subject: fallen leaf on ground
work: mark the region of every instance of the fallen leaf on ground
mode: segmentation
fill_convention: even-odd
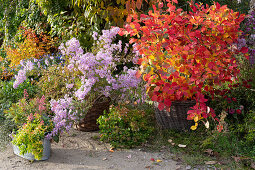
[[[176,143],[172,143],[170,144],[174,146],[175,144]]]
[[[209,154],[211,156],[215,155],[214,154],[212,149],[206,149],[204,152]]]
[[[208,165],[212,165],[217,163],[217,161],[206,161],[205,164]]]
[[[238,163],[239,161],[240,163],[241,157],[237,157],[233,156],[231,157],[235,160],[234,161]]]
[[[162,160],[157,159],[156,162],[162,162]]]
[[[178,143],[178,147],[183,148],[187,147],[185,146],[187,145],[179,144]]]
[[[101,159],[104,160],[104,161],[108,159],[106,158]]]
[[[114,150],[110,149],[109,152],[114,152]]]
[[[152,161],[155,161],[155,159],[153,158],[149,159]]]
[[[174,140],[170,139],[168,141],[169,143],[173,143],[171,142]]]
[[[144,168],[149,169],[151,168],[151,166],[147,166]]]

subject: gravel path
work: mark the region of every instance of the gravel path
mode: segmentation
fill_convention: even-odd
[[[52,143],[52,150],[50,159],[43,161],[37,161],[31,162],[24,159],[13,154],[12,146],[8,146],[4,152],[0,152],[0,170],[9,170],[13,169],[20,170],[88,170],[92,169],[103,170],[107,169],[122,170],[142,170],[146,169],[165,170],[173,170],[186,169],[183,165],[171,159],[171,153],[165,152],[148,152],[137,149],[125,150],[117,150],[113,152],[109,152],[110,145],[97,140],[93,140],[93,136],[98,135],[98,133],[82,132],[74,130],[70,134],[62,137],[59,143]],[[162,162],[151,161],[151,158],[162,160]]]

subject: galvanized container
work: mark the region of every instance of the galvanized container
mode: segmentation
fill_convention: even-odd
[[[43,144],[44,149],[43,150],[43,155],[42,159],[39,160],[45,160],[49,159],[51,151],[51,145],[50,140],[44,139]],[[18,146],[14,145],[13,144],[13,148],[14,154],[15,154],[19,156],[28,160],[37,160],[32,153],[25,153],[24,155],[20,154],[20,150]]]

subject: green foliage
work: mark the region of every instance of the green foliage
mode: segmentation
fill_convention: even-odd
[[[14,134],[12,142],[14,145],[18,146],[20,150],[20,154],[24,155],[26,153],[31,153],[36,157],[34,158],[39,160],[42,158],[43,154],[43,141],[47,132],[50,132],[53,128],[53,124],[48,117],[38,112],[41,112],[39,111],[37,112],[31,113],[26,119],[26,123],[21,127],[18,129],[17,134]]]
[[[243,143],[243,139],[238,137],[232,130],[227,131],[223,133],[220,133],[216,130],[208,130],[206,131],[205,127],[198,127],[197,131],[182,132],[171,130],[160,130],[156,132],[158,134],[152,143],[154,149],[161,148],[162,145],[171,152],[175,154],[176,159],[180,159],[189,165],[193,167],[202,167],[208,161],[215,161],[219,163],[214,165],[219,168],[244,169],[250,166],[250,163],[255,160],[254,155],[254,143]],[[240,162],[235,162],[234,157],[240,158]],[[186,145],[186,147],[182,148],[178,147],[179,144]],[[254,127],[254,123],[250,126]]]
[[[255,89],[255,69],[254,65],[252,65],[248,62],[250,61],[245,61],[241,60],[239,61],[240,69],[240,79],[244,80],[248,80],[249,82],[250,87],[251,85],[251,89]]]
[[[47,108],[43,106],[45,105],[44,100],[45,100],[44,96],[40,99],[38,98],[28,99],[28,94],[25,88],[24,93],[24,97],[20,99],[17,103],[12,103],[11,107],[7,110],[4,111],[6,117],[10,119],[15,123],[17,127],[21,127],[26,121],[28,116],[33,113],[38,113],[47,115]]]
[[[24,92],[24,98],[20,99],[18,103],[12,105],[9,110],[5,110],[5,115],[6,113],[7,120],[11,120],[14,123],[15,127],[13,127],[12,132],[13,138],[12,143],[18,146],[21,154],[32,153],[35,157],[35,159],[41,159],[43,155],[43,140],[45,137],[46,133],[52,131],[53,127],[53,122],[48,116],[48,110],[46,106],[44,96],[37,98],[29,99],[26,90]]]
[[[55,99],[56,100],[62,97],[67,93],[66,83],[66,79],[68,78],[66,74],[63,74],[63,69],[60,65],[58,69],[56,69],[56,66],[51,66],[53,67],[49,67],[47,70],[43,70],[42,76],[37,84],[40,89],[41,93],[42,94],[46,97],[46,101],[47,100]]]
[[[35,95],[37,91],[37,87],[33,85],[28,81],[27,81],[23,83],[16,89],[13,88],[13,81],[0,81],[0,149],[3,149],[9,143],[10,139],[8,135],[12,132],[13,129],[17,128],[14,122],[10,119],[5,116],[7,115],[4,115],[4,110],[6,110],[10,108],[12,104],[18,102],[18,100],[22,98],[23,96],[24,89],[27,89],[28,94],[31,96],[35,96]]]
[[[240,123],[239,124],[230,126],[229,129],[231,129],[232,132],[234,136],[238,137],[239,141],[240,139],[241,148],[240,152],[245,155],[247,155],[252,157],[255,159],[255,120],[255,111],[251,111],[247,113],[246,114],[244,120]]]
[[[124,105],[120,105],[115,107],[110,108],[109,114],[106,113],[99,117],[98,121],[101,135],[101,140],[105,141],[110,142],[113,147],[122,147],[129,148],[137,146],[142,144],[146,142],[150,137],[153,131],[152,120],[152,116],[153,112],[149,109],[129,108]]]
[[[234,124],[242,121],[246,113],[247,113],[251,110],[255,110],[255,91],[252,89],[249,81],[243,81],[233,84],[224,84],[220,87],[216,88],[211,94],[213,94],[213,97],[209,104],[215,111],[218,116],[223,110],[227,111],[228,115],[226,119],[227,123]]]
[[[7,44],[15,34],[22,21],[26,18],[27,13],[26,9],[27,9],[29,4],[29,0],[1,0],[0,3],[0,36],[1,34],[0,38],[0,47],[3,43]]]
[[[11,80],[13,81],[0,81],[0,117],[2,112],[7,109],[11,106],[11,104],[18,102],[18,100],[22,98],[23,97],[24,89],[26,89],[29,95],[29,96],[33,97],[36,95],[37,91],[37,87],[30,82],[28,81],[26,81],[19,86],[18,88],[14,89],[13,86],[13,82],[15,81]]]
[[[237,137],[236,137],[230,133],[222,133],[215,131],[215,133],[210,136],[207,137],[202,143],[202,147],[203,149],[207,149],[209,148],[218,153],[223,157],[234,155],[237,155],[240,150],[238,141]]]
[[[228,7],[229,8],[235,11],[239,11],[237,12],[248,14],[248,12],[250,8],[249,3],[250,5],[250,0],[241,0],[240,4],[238,1],[239,0],[194,0],[195,3],[201,3],[211,5],[213,5],[213,2],[217,2],[221,5],[227,5]],[[189,0],[178,0],[178,4],[177,6],[182,8],[182,9],[186,11],[190,10],[188,6],[188,4]]]

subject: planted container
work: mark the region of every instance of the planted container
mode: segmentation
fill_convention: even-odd
[[[195,101],[190,101],[186,100],[188,101],[178,101],[172,102],[172,104],[170,108],[170,112],[166,111],[166,109],[164,109],[160,111],[158,108],[158,103],[156,102],[154,103],[155,107],[155,115],[157,123],[161,129],[166,129],[185,130],[189,130],[191,126],[193,123],[193,121],[187,120],[187,114],[188,110],[196,104]]]
[[[51,152],[51,145],[50,140],[44,139],[43,144],[43,156],[40,160],[45,160],[49,159]],[[13,145],[13,148],[14,154],[19,156],[28,160],[37,160],[39,159],[35,159],[35,156],[31,153],[25,153],[24,155],[20,154],[20,150],[18,146],[17,145]]]

